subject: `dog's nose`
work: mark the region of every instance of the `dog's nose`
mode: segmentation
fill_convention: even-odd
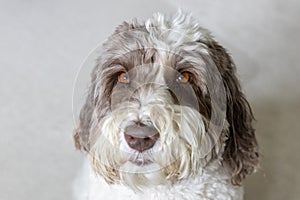
[[[135,124],[126,127],[124,135],[125,135],[125,139],[129,146],[134,149],[140,152],[142,152],[149,149],[153,147],[159,137],[159,135],[156,129],[153,127],[141,124]]]

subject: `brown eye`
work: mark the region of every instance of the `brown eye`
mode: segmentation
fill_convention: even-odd
[[[186,72],[185,72],[181,74],[177,77],[176,81],[183,84],[188,83],[190,80],[190,74]]]
[[[120,83],[124,83],[125,84],[130,82],[128,75],[126,72],[123,72],[119,74],[118,78],[118,82]]]

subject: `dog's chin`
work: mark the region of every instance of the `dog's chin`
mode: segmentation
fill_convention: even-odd
[[[129,162],[131,162],[131,163],[141,167],[152,164],[154,162],[149,159],[145,159],[141,158],[143,159],[130,159]]]
[[[141,188],[145,187],[149,187],[159,185],[164,185],[169,184],[169,180],[167,180],[166,176],[164,173],[162,168],[158,164],[154,162],[150,162],[146,164],[145,163],[145,162],[141,164],[141,163],[137,161],[131,162],[133,161],[129,161],[125,163],[120,167],[120,182],[126,185],[135,190],[141,190]]]
[[[151,173],[155,171],[161,170],[162,167],[160,166],[156,163],[151,161],[151,162],[146,163],[143,161],[129,161],[120,166],[120,172],[125,173],[129,173],[136,174],[134,173],[141,174]]]
[[[146,167],[153,166],[155,163],[155,161],[152,154],[148,152],[139,152],[135,151],[135,152],[128,155],[127,156],[125,163],[129,163],[128,162],[137,167],[144,168],[148,168]]]

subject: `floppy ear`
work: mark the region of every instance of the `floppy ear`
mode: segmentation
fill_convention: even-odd
[[[211,39],[209,39],[203,42],[208,48],[210,55],[215,63],[222,77],[226,93],[227,106],[226,111],[226,117],[229,124],[229,133],[223,156],[223,161],[231,168],[232,176],[231,182],[235,185],[240,185],[245,176],[252,174],[256,169],[259,161],[258,144],[255,135],[255,131],[252,125],[254,118],[251,108],[242,91],[238,80],[236,76],[236,68],[231,58],[224,48],[215,41]]]
[[[95,105],[94,104],[94,95],[95,87],[96,73],[96,69],[95,67],[91,75],[92,81],[91,79],[91,84],[88,91],[88,95],[85,103],[81,109],[79,117],[79,123],[77,127],[74,131],[74,135],[73,136],[75,144],[75,147],[80,150],[83,150],[88,151],[89,149],[89,143],[90,129],[92,121],[92,117]]]

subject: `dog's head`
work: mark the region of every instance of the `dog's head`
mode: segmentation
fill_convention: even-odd
[[[76,146],[87,151],[91,154],[94,170],[101,175],[110,183],[121,182],[134,187],[151,184],[160,184],[179,181],[190,177],[196,174],[210,162],[217,159],[227,167],[232,175],[232,183],[236,185],[240,183],[246,175],[252,174],[258,163],[257,143],[252,125],[253,117],[251,109],[241,90],[236,74],[235,65],[225,49],[216,42],[205,29],[201,28],[190,16],[178,12],[176,16],[168,17],[158,14],[143,23],[134,22],[121,24],[115,32],[103,45],[103,50],[92,73],[92,79],[87,99],[80,113],[80,123],[74,134]]]

